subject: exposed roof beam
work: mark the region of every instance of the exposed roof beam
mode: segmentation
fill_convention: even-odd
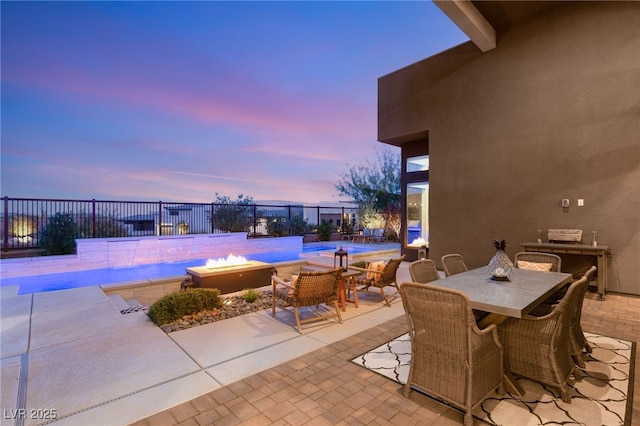
[[[495,30],[491,25],[469,0],[432,0],[472,41],[475,44],[484,52],[496,48],[496,39]]]

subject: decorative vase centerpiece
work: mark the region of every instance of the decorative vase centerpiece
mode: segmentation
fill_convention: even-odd
[[[488,267],[489,272],[491,275],[493,280],[500,281],[507,281],[514,267],[512,262],[504,251],[507,245],[505,240],[498,241],[493,239],[493,243],[496,249],[496,253],[490,261]]]

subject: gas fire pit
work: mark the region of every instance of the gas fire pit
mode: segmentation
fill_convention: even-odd
[[[263,262],[247,260],[242,257],[238,257],[230,255],[227,259],[209,260],[206,266],[186,268],[186,272],[191,276],[193,282],[196,287],[210,288],[216,288],[220,290],[221,294],[234,293],[249,288],[257,288],[270,285],[271,281],[271,275],[275,273],[275,269],[271,264]]]

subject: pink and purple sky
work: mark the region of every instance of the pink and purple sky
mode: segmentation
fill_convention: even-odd
[[[282,200],[310,203],[339,201],[334,185],[349,166],[376,159],[376,153],[387,146],[377,142],[377,78],[468,40],[466,36],[430,1],[287,2],[202,1],[196,2],[1,2],[1,195],[20,198],[51,198],[212,202],[216,193],[234,198],[240,193],[258,200]]]

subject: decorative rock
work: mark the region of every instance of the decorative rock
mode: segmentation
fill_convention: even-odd
[[[272,292],[269,290],[265,291],[259,291],[259,297],[253,302],[249,303],[242,298],[242,296],[234,295],[226,297],[222,297],[222,308],[202,311],[191,315],[186,315],[172,323],[163,325],[161,328],[165,333],[187,329],[193,327],[231,318],[245,314],[271,308],[272,304]]]

